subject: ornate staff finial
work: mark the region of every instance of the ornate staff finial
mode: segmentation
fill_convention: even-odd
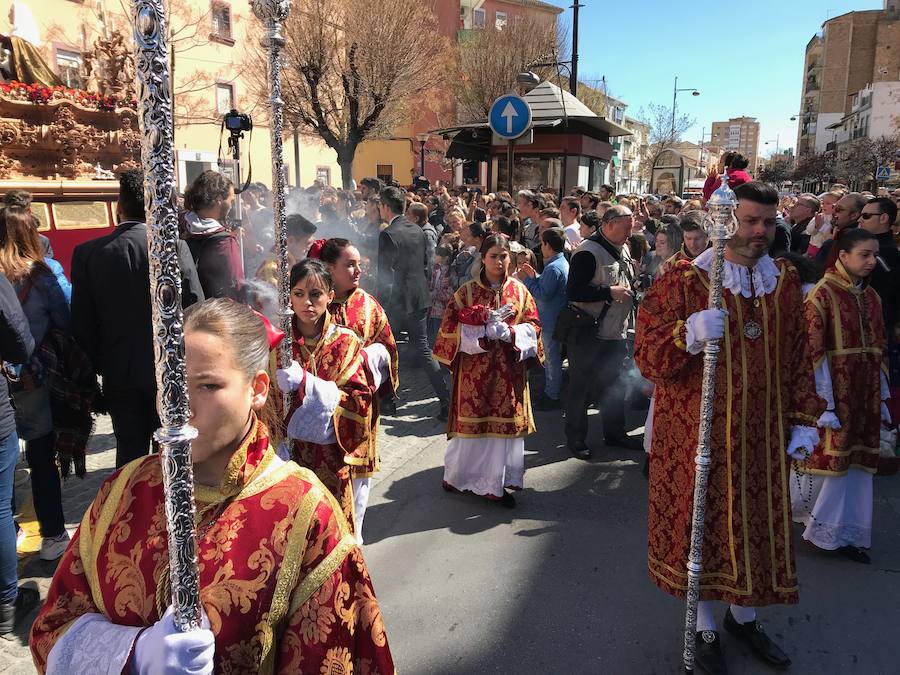
[[[689,557],[687,565],[687,584],[683,663],[686,674],[694,672],[697,616],[702,568],[702,552],[705,524],[706,502],[710,460],[710,439],[714,413],[715,391],[715,374],[719,349],[719,340],[709,340],[704,343],[704,365],[702,379],[700,422],[695,463],[696,468]],[[737,224],[735,216],[736,198],[728,183],[728,175],[722,174],[721,185],[711,196],[707,203],[708,213],[702,222],[713,244],[714,258],[711,272],[708,309],[723,309],[723,272],[726,241],[736,232]]]
[[[250,0],[251,9],[257,17],[266,23],[267,33],[262,45],[268,48],[269,92],[271,127],[270,131],[273,174],[273,210],[278,263],[280,329],[286,334],[279,349],[279,366],[285,369],[291,362],[291,318],[293,314],[290,302],[290,293],[286,218],[285,209],[286,185],[283,152],[283,101],[281,97],[281,63],[280,54],[285,42],[280,31],[291,10],[291,0]],[[290,394],[285,392],[285,412],[290,408]],[[299,175],[296,179],[299,186]]]
[[[165,14],[162,0],[133,0],[132,4],[139,107],[148,231],[150,288],[157,391],[157,406],[162,426],[153,436],[160,445],[167,525],[171,598],[176,626],[185,631],[199,628],[201,620],[195,525],[191,442],[198,432],[188,424],[190,413],[185,375],[184,327],[181,306],[181,276],[177,244],[179,236],[177,215],[173,128]]]

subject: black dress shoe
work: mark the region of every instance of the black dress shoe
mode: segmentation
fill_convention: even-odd
[[[635,436],[631,437],[627,436],[622,436],[616,437],[605,438],[605,444],[609,447],[620,447],[628,450],[641,451],[643,450],[643,441],[641,436]]]
[[[567,443],[567,447],[570,452],[575,458],[583,460],[591,459],[591,449],[582,441],[575,441]]]
[[[751,649],[758,658],[773,667],[779,669],[785,669],[790,665],[791,661],[778,645],[773,642],[765,633],[761,624],[756,620],[741,624],[735,620],[729,608],[725,614],[724,625],[728,632],[744,641]]]
[[[727,675],[727,666],[721,648],[721,643],[717,631],[698,631],[696,635],[695,648],[695,663],[708,675]]]
[[[508,508],[514,508],[516,505],[516,501],[514,496],[510,492],[504,491],[504,494],[498,502],[502,506]]]
[[[859,563],[866,564],[870,564],[871,560],[868,554],[863,549],[853,546],[847,545],[837,549],[837,552],[841,555]]]

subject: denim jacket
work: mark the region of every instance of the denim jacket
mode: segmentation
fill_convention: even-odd
[[[19,279],[14,285],[17,294],[21,295],[30,278],[32,286],[21,305],[28,322],[36,347],[41,344],[48,330],[55,328],[67,333],[71,331],[70,303],[71,297],[71,286],[64,273],[62,266],[53,258],[45,258],[44,262],[50,268],[51,274],[44,272],[32,272],[31,277]]]
[[[558,253],[547,262],[542,273],[532,278],[525,278],[524,283],[536,301],[542,328],[542,334],[551,337],[553,333],[558,316],[562,308],[566,306],[567,300],[566,290],[569,268],[569,264],[562,253]]]

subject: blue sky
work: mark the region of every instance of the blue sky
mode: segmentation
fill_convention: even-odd
[[[675,2],[660,0],[636,0],[613,2],[606,0],[581,0],[579,79],[586,82],[606,76],[609,93],[629,104],[626,114],[636,117],[641,106],[652,102],[671,106],[674,80],[678,76],[678,86],[698,88],[702,94],[695,98],[688,92],[678,93],[678,110],[696,118],[697,124],[685,134],[686,141],[699,142],[703,126],[708,134],[712,122],[746,114],[760,121],[760,154],[767,155],[774,150],[776,137],[782,149],[796,146],[797,123],[788,119],[799,111],[805,46],[826,19],[851,11],[883,8],[882,0],[747,0]],[[566,9],[573,0],[546,0]],[[560,16],[571,30],[571,9]],[[763,146],[763,141],[772,139],[770,146]]]

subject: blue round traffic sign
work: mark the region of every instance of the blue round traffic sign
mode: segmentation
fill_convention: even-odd
[[[522,135],[530,128],[532,119],[532,111],[526,100],[519,96],[510,94],[498,98],[491,107],[489,114],[489,125],[493,132],[504,139],[515,139]]]

